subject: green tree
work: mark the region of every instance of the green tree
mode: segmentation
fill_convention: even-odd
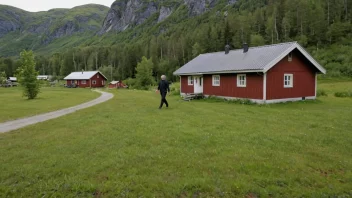
[[[145,89],[149,88],[147,87],[154,84],[153,73],[153,63],[152,59],[147,59],[144,55],[142,58],[142,61],[137,64],[136,71],[136,84],[137,88]]]
[[[6,74],[5,72],[1,72],[0,75],[0,85],[3,84],[5,84],[7,79]]]
[[[38,74],[39,74],[35,69],[35,65],[36,65],[33,52],[25,50],[21,52],[20,57],[21,66],[18,70],[18,76],[17,74],[18,81],[23,88],[23,95],[29,99],[33,99],[37,97],[37,96],[40,91],[40,83],[37,79]]]
[[[203,53],[204,49],[201,47],[199,43],[195,43],[192,48],[192,53],[193,57],[196,57],[202,53]]]
[[[261,46],[265,44],[265,40],[261,35],[255,34],[257,35],[251,35],[250,44],[252,46]]]

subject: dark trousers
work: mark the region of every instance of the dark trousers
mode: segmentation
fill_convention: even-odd
[[[161,100],[160,107],[158,108],[162,108],[164,103],[166,104],[166,108],[167,107],[169,106],[167,101],[166,98],[167,93],[165,92],[166,93],[161,93]]]

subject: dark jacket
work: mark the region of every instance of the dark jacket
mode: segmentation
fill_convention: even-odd
[[[158,89],[160,92],[161,93],[165,93],[170,92],[169,84],[168,81],[164,80],[162,80],[159,82]]]

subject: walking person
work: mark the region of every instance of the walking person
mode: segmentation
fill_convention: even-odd
[[[168,93],[170,93],[170,90],[168,81],[166,80],[166,76],[164,75],[161,76],[161,81],[159,82],[158,89],[159,93],[160,91],[161,97],[161,102],[159,108],[160,110],[163,106],[165,102],[167,109],[169,106],[169,105],[166,99],[167,92]]]

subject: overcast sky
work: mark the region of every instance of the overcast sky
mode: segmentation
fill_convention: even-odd
[[[105,5],[109,7],[110,7],[114,0],[0,0],[0,4],[3,4],[13,6],[25,10],[33,12],[41,11],[45,11],[49,10],[53,8],[70,8],[81,5],[93,3],[98,4]]]

